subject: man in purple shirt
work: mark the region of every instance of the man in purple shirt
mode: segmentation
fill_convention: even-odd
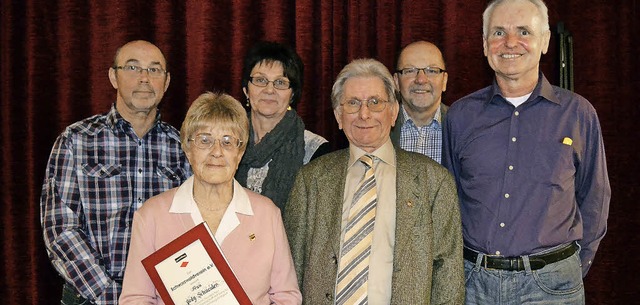
[[[594,108],[584,97],[551,85],[539,69],[540,56],[548,50],[550,35],[547,8],[542,0],[495,0],[488,5],[483,15],[483,48],[489,64],[495,72],[494,84],[460,99],[451,106],[445,120],[443,139],[443,164],[455,175],[460,199],[465,247],[466,304],[585,304],[582,278],[587,274],[599,244],[605,234],[611,193],[600,125]]]

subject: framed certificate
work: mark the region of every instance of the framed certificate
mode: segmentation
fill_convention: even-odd
[[[251,305],[251,301],[241,286],[213,237],[209,228],[205,223],[201,223],[142,260],[142,264],[149,275],[164,302],[171,305],[226,304]]]

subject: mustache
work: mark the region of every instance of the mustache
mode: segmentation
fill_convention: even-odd
[[[431,85],[425,84],[427,85],[413,85],[409,87],[409,91],[412,92],[419,90],[432,92],[433,91],[433,87]]]
[[[153,87],[149,85],[145,84],[137,87],[132,91],[137,92],[151,92],[155,94],[155,91]]]

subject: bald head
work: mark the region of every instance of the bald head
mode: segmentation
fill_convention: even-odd
[[[430,42],[424,41],[416,41],[405,46],[401,52],[398,57],[396,68],[399,70],[408,67],[405,65],[410,65],[420,59],[445,70],[446,68],[443,56],[441,52],[437,46]]]
[[[133,49],[138,49],[145,50],[150,53],[156,53],[151,55],[155,58],[161,59],[159,63],[165,70],[167,69],[166,60],[163,53],[157,46],[150,42],[143,40],[135,40],[129,42],[118,48],[114,57],[114,61],[112,66],[115,67],[129,60],[125,58],[121,58],[122,50]]]

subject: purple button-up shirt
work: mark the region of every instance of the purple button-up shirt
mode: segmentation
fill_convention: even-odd
[[[578,241],[582,249],[580,254],[585,276],[601,240],[605,234],[611,193],[600,125],[594,108],[586,99],[572,92],[554,86],[540,73],[538,84],[526,102],[517,107],[506,101],[496,83],[461,99],[451,106],[445,121],[443,140],[443,164],[455,175],[460,201],[465,245],[484,253],[508,257],[532,254],[562,244]]]

